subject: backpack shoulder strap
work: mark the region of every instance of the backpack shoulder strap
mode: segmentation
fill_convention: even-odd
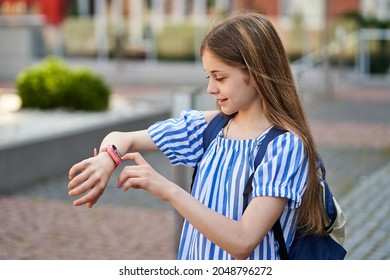
[[[221,113],[218,113],[210,122],[207,126],[203,133],[203,149],[205,152],[212,141],[217,136],[219,132],[229,121],[235,114],[230,115],[228,116]]]
[[[264,139],[263,139],[261,143],[254,162],[255,170],[260,164],[262,160],[263,159],[269,143],[278,136],[286,132],[285,130],[273,126],[266,135]],[[246,184],[246,186],[244,190],[244,197],[243,212],[244,212],[248,204],[248,199],[249,193],[251,193],[253,188],[252,185],[253,178],[254,176],[254,171],[249,178]]]
[[[212,141],[217,136],[219,132],[229,121],[236,114],[229,115],[225,115],[221,113],[218,113],[210,122],[205,129],[203,133],[203,151],[205,152]],[[200,158],[195,166],[192,176],[192,179],[190,188],[190,192],[192,192],[193,184],[197,171],[198,164],[201,158]]]
[[[278,218],[276,222],[274,224],[272,228],[273,232],[274,232],[275,240],[277,240],[279,244],[279,251],[278,249],[279,255],[281,260],[287,260],[289,259],[286,245],[284,238],[283,233],[281,226],[280,219]]]
[[[263,159],[269,143],[278,136],[286,132],[285,130],[278,128],[274,126],[270,130],[265,137],[261,143],[257,154],[255,160],[255,170],[259,166],[262,160]],[[279,218],[273,226],[272,229],[274,233],[275,237],[279,244],[279,254],[281,259],[286,260],[288,259],[288,255],[286,247],[280,222]],[[244,190],[244,194],[243,213],[248,205],[248,199],[249,193],[251,193],[253,188],[252,183],[255,171],[253,172],[249,178],[247,182],[246,186]]]
[[[265,154],[268,144],[274,139],[278,136],[286,132],[286,131],[277,127],[273,126],[268,133],[267,133],[260,146],[254,162],[256,169],[258,165],[259,166]]]

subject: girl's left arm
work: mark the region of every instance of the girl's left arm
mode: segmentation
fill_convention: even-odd
[[[118,181],[118,187],[123,187],[125,191],[130,188],[141,188],[147,190],[155,196],[162,200],[168,201],[176,210],[206,237],[220,247],[237,259],[247,259],[255,248],[268,232],[281,214],[287,202],[287,198],[273,197],[257,197],[252,200],[248,206],[240,222],[226,217],[210,209],[195,199],[186,191],[174,183],[170,181],[155,171],[143,158],[139,153],[128,153],[121,158],[124,160],[132,160],[137,164],[125,167],[119,176]]]
[[[247,259],[256,247],[270,230],[282,212],[287,202],[287,198],[275,197],[256,197],[250,202],[243,215],[241,221],[236,221],[226,217],[210,209],[199,202],[188,193],[180,188],[172,188],[171,195],[168,200],[185,219],[186,219],[205,236],[210,240],[233,256],[236,259]]]

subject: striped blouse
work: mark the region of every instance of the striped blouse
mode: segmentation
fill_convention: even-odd
[[[156,123],[147,129],[154,142],[169,159],[173,165],[183,164],[189,166],[194,167],[200,159],[197,175],[193,183],[192,196],[211,209],[234,220],[240,220],[242,216],[243,200],[243,193],[246,182],[254,170],[254,161],[258,148],[269,129],[255,139],[241,140],[224,139],[221,131],[211,143],[207,150],[203,152],[202,141],[202,134],[207,124],[202,112],[193,110],[182,111],[180,118],[174,118]],[[265,156],[255,172],[253,183],[253,190],[248,199],[259,196],[272,196],[288,198],[288,202],[280,218],[284,236],[288,249],[294,236],[296,219],[296,209],[300,205],[307,178],[308,166],[308,160],[301,141],[294,133],[286,132],[269,143]],[[210,241],[204,236],[185,219],[183,226],[178,255],[178,259],[234,259],[231,255]],[[271,229],[248,258],[251,259],[279,259],[278,245]]]

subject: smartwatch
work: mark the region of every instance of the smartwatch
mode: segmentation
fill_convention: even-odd
[[[122,162],[121,155],[117,148],[115,147],[116,146],[111,144],[101,150],[100,152],[107,152],[114,162],[115,164],[115,168],[117,168],[120,164]]]

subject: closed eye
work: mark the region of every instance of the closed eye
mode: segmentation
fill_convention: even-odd
[[[226,77],[221,77],[219,78],[215,77],[214,79],[219,82],[223,81]],[[206,79],[210,79],[210,76],[206,76]]]

